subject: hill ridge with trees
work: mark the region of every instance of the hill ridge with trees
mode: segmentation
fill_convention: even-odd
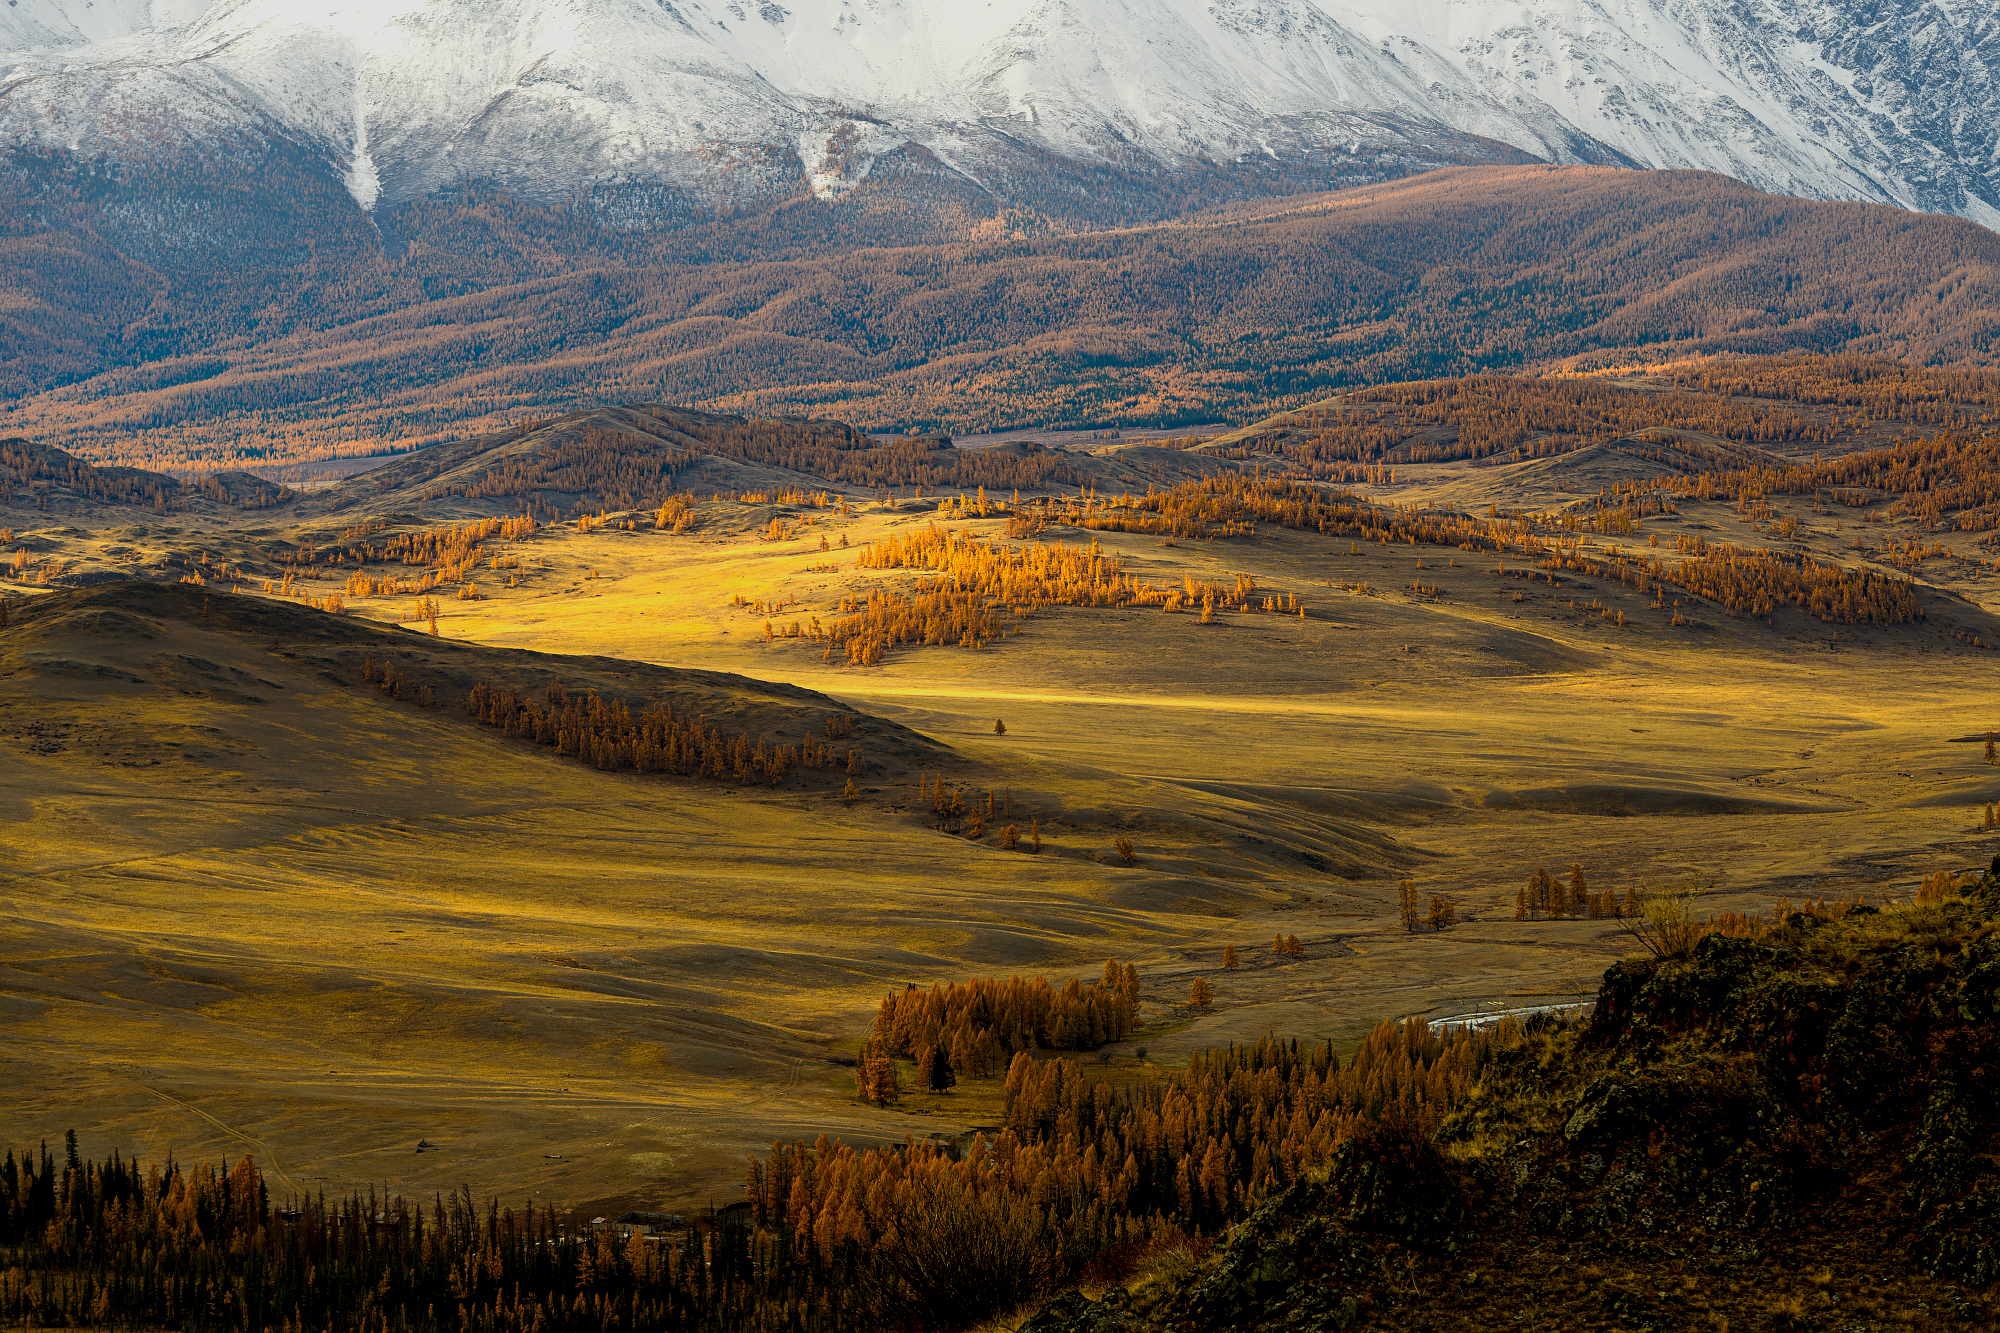
[[[92,228],[88,205],[17,207],[0,242],[11,312],[0,328],[0,385],[17,397],[12,429],[95,460],[179,472],[303,462],[440,443],[605,401],[671,401],[744,416],[832,416],[864,430],[970,432],[1022,426],[1176,425],[1255,417],[1309,403],[1341,388],[1493,371],[1650,362],[1714,353],[1857,353],[1954,366],[1992,359],[2000,238],[1970,222],[1872,205],[1779,198],[1703,173],[1511,166],[1455,168],[1267,206],[1242,206],[1110,231],[977,224],[950,234],[875,243],[812,223],[835,204],[787,205],[760,223],[631,236],[481,189],[408,207],[391,224],[407,244],[391,258],[364,229],[303,248],[270,244],[232,265],[146,267]]]

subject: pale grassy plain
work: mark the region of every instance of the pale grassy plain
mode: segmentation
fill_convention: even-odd
[[[125,625],[64,651],[76,669],[18,659],[0,701],[9,759],[0,781],[0,1019],[7,1027],[0,1137],[17,1143],[77,1126],[87,1147],[191,1156],[258,1152],[295,1188],[474,1189],[594,1207],[727,1200],[745,1154],[779,1135],[889,1137],[991,1121],[990,1088],[881,1110],[856,1104],[843,1067],[885,986],[1013,971],[1090,976],[1107,955],[1139,964],[1157,1027],[1144,1038],[1154,1062],[1262,1033],[1347,1039],[1385,1016],[1570,999],[1630,945],[1611,922],[1515,922],[1514,889],[1539,865],[1622,887],[1645,874],[1715,876],[1714,909],[1767,907],[1775,894],[1895,895],[1932,868],[1983,863],[1997,840],[1977,827],[2000,777],[1962,737],[2000,725],[1989,654],[1958,647],[1939,628],[1841,632],[1789,612],[1769,626],[1705,610],[1684,630],[1621,589],[1536,584],[1463,552],[1368,547],[1285,531],[1213,544],[1102,535],[1151,581],[1246,574],[1307,601],[1308,616],[1231,615],[1212,625],[1154,610],[1049,609],[986,650],[903,649],[872,670],[833,665],[731,601],[787,599],[805,620],[888,574],[854,569],[853,547],[932,516],[873,506],[774,543],[752,533],[773,511],[733,510],[691,534],[549,531],[518,548],[527,568],[482,577],[480,600],[444,602],[441,635],[493,645],[613,656],[797,682],[953,746],[953,778],[1006,791],[1048,838],[1039,858],[927,828],[909,772],[868,774],[860,800],[606,774],[317,676],[255,642],[176,622],[144,641]],[[1405,874],[1457,903],[1463,924],[1439,936],[1397,929],[1394,884]],[[1212,1013],[1171,1014],[1195,974],[1217,989]],[[1627,611],[1627,627],[1567,607],[1572,595]],[[395,619],[407,599],[350,602],[353,614]],[[1299,936],[1304,957],[1281,961],[1266,950],[1274,931]],[[1996,639],[1988,612],[1969,602],[1948,612]],[[1138,867],[1111,855],[1120,833],[1137,843]]]

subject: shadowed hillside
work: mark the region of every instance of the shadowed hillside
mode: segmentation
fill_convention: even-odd
[[[18,693],[83,688],[104,698],[106,717],[144,708],[147,691],[246,704],[301,704],[328,687],[373,690],[384,702],[462,720],[468,726],[482,720],[467,698],[507,692],[547,713],[549,726],[572,725],[580,735],[562,746],[550,734],[540,742],[603,767],[632,767],[631,757],[593,755],[596,733],[611,738],[616,725],[577,711],[598,699],[641,720],[655,711],[683,720],[702,718],[701,740],[712,746],[783,744],[805,734],[839,750],[842,772],[883,774],[946,757],[941,748],[902,727],[863,716],[814,691],[715,672],[679,670],[605,657],[563,657],[482,646],[180,583],[123,582],[10,603],[0,644],[0,669]],[[83,717],[68,725],[61,745],[116,764],[136,740],[115,721]],[[796,765],[790,781],[816,785],[839,779]],[[165,641],[177,641],[225,660],[163,650]],[[293,682],[273,681],[258,672],[271,670]],[[848,751],[857,753],[855,768],[845,768]]]

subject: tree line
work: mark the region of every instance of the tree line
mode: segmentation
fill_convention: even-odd
[[[1656,393],[1624,387],[1595,377],[1539,378],[1489,374],[1373,386],[1353,391],[1334,401],[1288,412],[1267,433],[1246,437],[1245,443],[1266,448],[1302,468],[1341,462],[1427,462],[1498,457],[1546,457],[1595,443],[1605,443],[1654,428],[1697,431],[1745,444],[1834,443],[1843,433],[1830,423],[1775,403],[1738,401],[1704,393]]]
[[[1734,499],[1757,498],[1773,494],[1826,495],[1836,503],[1859,509],[1893,497],[1883,511],[1889,516],[1911,514],[1929,528],[1981,531],[2000,526],[2000,433],[1972,434],[1949,431],[1787,471],[1729,471],[1696,479],[1706,493]]]
[[[0,504],[16,502],[16,486],[22,487],[27,499],[44,499],[52,486],[68,490],[70,497],[98,504],[141,507],[164,513],[179,506],[181,484],[170,477],[136,468],[96,466],[57,448],[16,437],[0,440]]]
[[[1754,398],[1844,409],[1859,424],[1895,422],[1932,427],[1956,427],[2000,424],[2000,372],[1982,368],[1937,366],[1876,356],[1836,355],[1697,359],[1664,365],[1646,372],[1647,381],[1723,398]]]
[[[1601,498],[1597,514],[1474,516],[1448,511],[1365,503],[1350,493],[1256,471],[1209,476],[1138,496],[1100,497],[1093,491],[1010,506],[980,498],[976,507],[1009,516],[1009,533],[1035,534],[1053,525],[1207,540],[1253,535],[1259,523],[1387,544],[1447,546],[1466,552],[1517,553],[1550,572],[1575,572],[1612,580],[1659,600],[1669,588],[1712,601],[1732,615],[1766,617],[1788,604],[1829,623],[1896,625],[1925,616],[1915,585],[1874,571],[1827,564],[1802,553],[1751,549],[1679,535],[1676,562],[1617,550],[1593,554],[1576,534],[1587,528],[1628,533],[1668,503],[1644,484]],[[1204,623],[1231,609],[1306,615],[1295,594],[1268,595],[1242,574],[1231,585],[1187,579],[1182,587],[1152,585],[1130,576],[1118,554],[1041,540],[1022,545],[983,539],[934,524],[862,547],[855,563],[864,568],[914,569],[931,575],[911,593],[895,589],[872,590],[866,601],[843,596],[836,621],[797,622],[787,634],[824,645],[823,658],[872,666],[888,649],[905,644],[950,644],[980,649],[1007,632],[1003,611],[1018,621],[1047,606],[1159,606],[1170,613],[1199,606]]]
[[[819,418],[742,416],[708,413],[663,403],[637,403],[528,422],[387,465],[377,480],[409,485],[444,477],[439,493],[470,499],[511,499],[547,511],[661,509],[669,505],[704,458],[719,458],[756,467],[780,469],[856,489],[1043,488],[1077,483],[1079,476],[1061,452],[1032,445],[993,450],[959,450],[947,436],[877,438],[843,421]]]
[[[1123,557],[1105,552],[1094,538],[1085,548],[1048,541],[1018,546],[979,538],[932,523],[917,531],[886,537],[861,549],[855,563],[863,568],[916,570],[927,575],[909,588],[872,588],[865,599],[843,594],[832,620],[795,621],[783,634],[823,645],[823,661],[842,656],[852,665],[876,665],[887,650],[904,645],[949,645],[980,649],[1009,633],[1008,620],[1019,621],[1051,606],[1097,607],[1157,606],[1170,614],[1199,607],[1203,624],[1228,611],[1305,614],[1295,595],[1264,594],[1253,577],[1238,573],[1230,583],[1186,578],[1178,585],[1152,585],[1127,574]],[[1077,523],[1110,528],[1135,521],[1108,515],[1092,496],[1083,500]],[[1317,503],[1317,493],[1301,486],[1306,503]],[[779,637],[767,623],[767,638]]]
[[[782,738],[725,733],[708,723],[705,716],[676,711],[671,704],[651,704],[636,711],[627,701],[603,699],[596,691],[570,692],[558,680],[549,682],[542,699],[524,697],[511,689],[482,683],[473,684],[465,700],[466,715],[504,735],[554,749],[605,770],[619,769],[776,786],[797,770],[843,770],[852,776],[866,770],[859,750],[836,742],[852,734],[852,720],[843,715],[829,717],[818,733],[807,727],[795,745]]]

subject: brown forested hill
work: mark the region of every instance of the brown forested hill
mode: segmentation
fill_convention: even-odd
[[[1875,357],[1794,355],[1692,358],[1634,370],[1539,376],[1480,375],[1370,386],[1292,409],[1206,441],[1203,447],[1226,454],[1247,450],[1279,456],[1304,474],[1342,478],[1350,465],[1545,458],[1612,442],[1644,451],[1671,473],[1783,465],[1787,458],[1846,454],[1891,446],[1920,435],[1987,431],[2000,422],[2000,372],[1976,368],[1931,368]]]
[[[1135,489],[1233,471],[1248,465],[1191,450],[1145,443],[1110,445],[1088,453],[1023,441],[959,449],[944,435],[876,439],[838,420],[791,417],[751,418],[654,403],[595,408],[536,420],[403,456],[304,499],[300,514],[420,513],[435,516],[560,515],[655,508],[713,493],[796,496],[825,489],[833,497],[906,492],[1046,492],[1070,488]]]
[[[1026,237],[989,227],[937,244],[813,254],[787,242],[773,260],[738,245],[717,259],[691,236],[614,246],[490,196],[404,220],[414,229],[395,260],[357,250],[290,289],[271,284],[170,347],[176,356],[57,383],[88,368],[89,330],[67,328],[48,294],[54,270],[27,259],[4,284],[38,283],[41,342],[14,336],[6,369],[24,390],[12,428],[101,460],[202,468],[355,453],[462,436],[530,414],[606,401],[674,401],[753,416],[822,415],[876,428],[921,425],[966,430],[1033,422],[1166,422],[1256,417],[1352,385],[1555,364],[1640,363],[1697,352],[1869,352],[1939,363],[1985,362],[2000,324],[2000,237],[1963,220],[1770,196],[1717,176],[1585,168],[1466,168],[1199,221],[1087,234]],[[203,293],[200,277],[146,270],[155,322]],[[106,291],[138,280],[100,255],[74,271]],[[62,367],[28,365],[41,345],[60,350]]]

